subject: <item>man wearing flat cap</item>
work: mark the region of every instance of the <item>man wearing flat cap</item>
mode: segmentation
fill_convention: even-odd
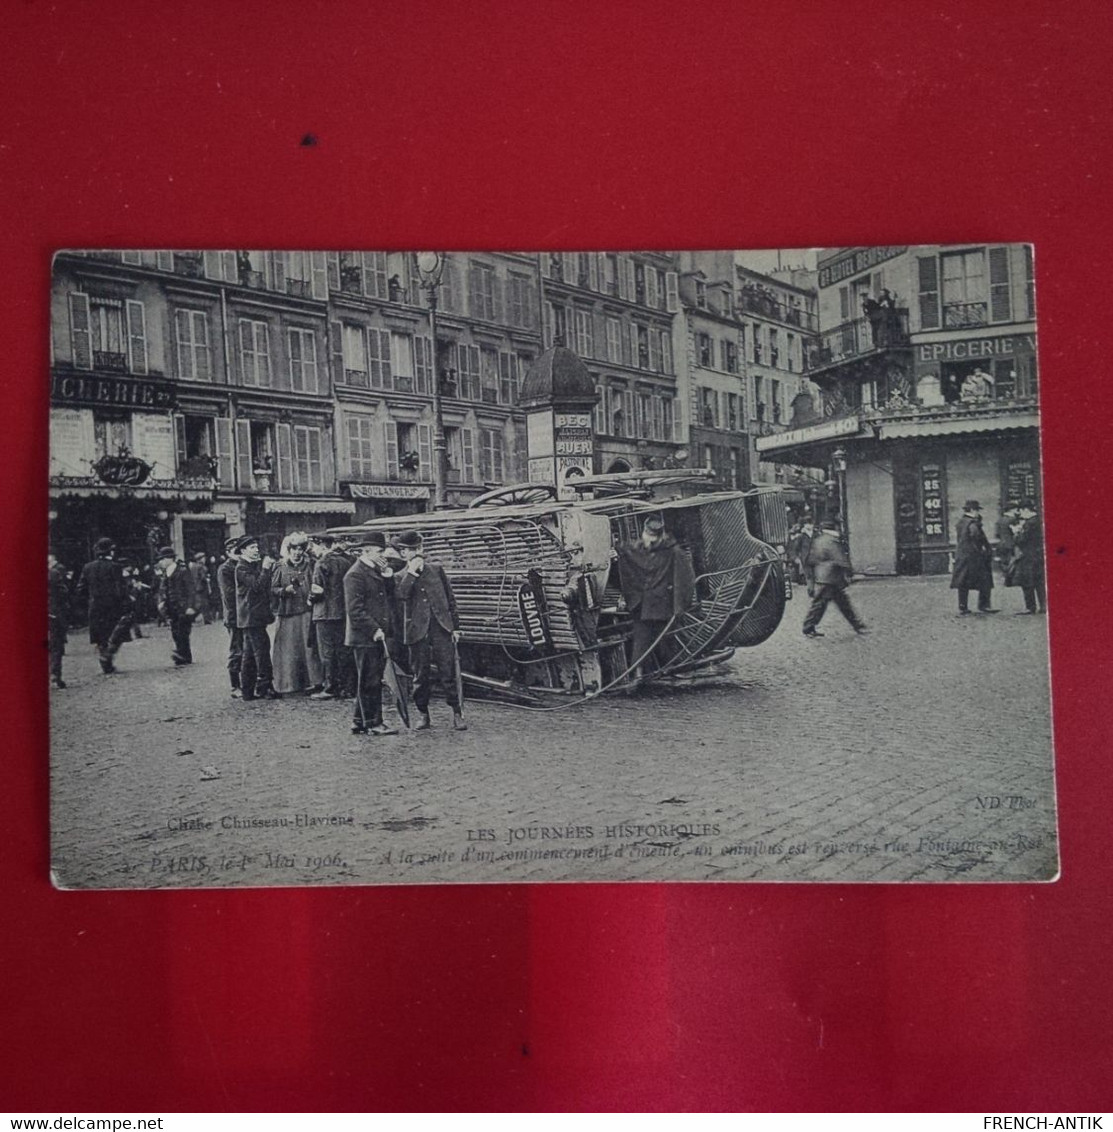
[[[274,559],[261,555],[259,540],[253,536],[245,536],[237,545],[239,560],[235,570],[236,624],[243,632],[243,649],[240,674],[241,699],[246,702],[260,698],[281,700],[281,695],[274,688],[269,635],[266,627],[274,621],[271,605],[271,588]]]
[[[414,677],[414,703],[420,718],[414,730],[424,730],[430,728],[429,705],[431,694],[431,665],[435,662],[445,691],[446,700],[453,712],[454,730],[466,730],[457,688],[456,645],[460,637],[458,613],[452,588],[443,569],[436,563],[424,560],[422,537],[414,530],[397,537],[395,545],[406,563],[405,569],[395,576],[395,592],[404,609],[404,639],[410,650],[411,671]]]
[[[358,558],[343,577],[346,618],[345,644],[352,649],[357,673],[357,682],[352,729],[352,734],[395,735],[398,730],[384,723],[382,711],[382,683],[394,622],[392,584],[385,574],[385,538],[381,532],[375,531],[367,535]]]
[[[326,551],[317,560],[312,573],[309,597],[312,621],[322,668],[322,689],[310,698],[325,700],[341,696],[351,691],[355,681],[353,655],[345,643],[345,599],[343,582],[354,561],[341,543],[328,533],[317,537],[318,544]]]
[[[992,547],[983,529],[980,502],[970,499],[965,502],[962,516],[956,524],[956,548],[950,588],[958,591],[958,612],[960,616],[969,614],[968,602],[970,590],[976,590],[978,594],[978,613],[988,614],[997,613],[996,609],[990,608],[990,594],[994,584],[992,572]]]
[[[694,574],[690,559],[666,530],[663,520],[658,515],[651,515],[644,521],[640,540],[620,547],[618,557],[622,592],[632,619],[631,664],[636,678],[640,678],[649,667],[656,668],[665,659],[667,648],[664,638],[674,618],[684,611],[692,601]]]
[[[169,624],[174,644],[171,656],[173,663],[177,666],[192,664],[191,639],[192,622],[196,614],[196,592],[193,576],[187,564],[178,558],[172,546],[164,546],[157,551],[160,576],[157,602],[159,613]]]
[[[121,564],[115,561],[115,545],[110,538],[100,538],[94,546],[95,559],[84,566],[77,585],[76,598],[79,603],[88,602],[88,623],[90,642],[97,648],[98,658],[103,673],[109,674],[115,671],[114,658],[120,644],[130,637],[130,607],[127,587]]]

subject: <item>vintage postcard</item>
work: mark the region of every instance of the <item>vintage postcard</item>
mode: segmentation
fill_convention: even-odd
[[[76,889],[546,881],[1049,881],[1058,871],[1048,664],[1033,248],[1023,244],[698,252],[59,251],[52,272],[49,561],[52,869],[57,886]]]

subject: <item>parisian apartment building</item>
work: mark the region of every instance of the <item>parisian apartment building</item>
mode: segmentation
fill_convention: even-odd
[[[810,387],[805,367],[815,353],[816,290],[805,279],[768,277],[735,263],[734,253],[447,253],[433,314],[412,253],[238,251],[60,252],[55,259],[52,286],[50,500],[53,541],[59,554],[79,563],[99,536],[113,537],[126,557],[142,560],[166,540],[188,553],[218,554],[226,537],[250,531],[276,544],[289,530],[313,530],[428,509],[433,495],[434,381],[440,394],[447,453],[447,503],[460,507],[492,487],[527,479],[527,433],[518,395],[531,362],[546,348],[563,344],[582,358],[595,381],[595,472],[675,467],[712,468],[721,487],[793,480],[794,465],[756,456],[754,439],[787,429]]]

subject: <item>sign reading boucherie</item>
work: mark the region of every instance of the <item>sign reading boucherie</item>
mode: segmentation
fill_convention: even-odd
[[[169,410],[176,407],[176,398],[173,386],[166,382],[120,377],[106,377],[70,375],[62,374],[53,377],[51,399],[55,405],[80,405],[109,408],[133,408]]]

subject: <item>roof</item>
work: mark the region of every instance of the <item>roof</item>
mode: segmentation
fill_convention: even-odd
[[[595,402],[599,399],[594,380],[583,361],[572,351],[562,346],[554,346],[535,359],[528,369],[522,388],[518,404],[525,405]]]

